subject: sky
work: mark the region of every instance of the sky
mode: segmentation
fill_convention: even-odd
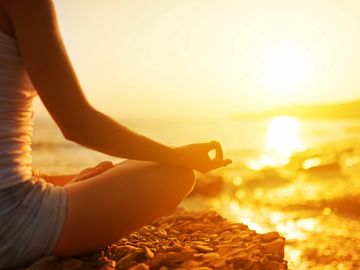
[[[360,98],[360,1],[354,0],[303,0],[299,1],[277,0],[151,0],[76,0],[55,0],[60,27],[68,51],[87,97],[96,108],[114,116],[179,117],[186,116],[201,117],[206,116],[213,117],[230,115],[237,112],[259,111],[295,103],[339,102]],[[36,106],[39,111],[43,111],[38,101]]]

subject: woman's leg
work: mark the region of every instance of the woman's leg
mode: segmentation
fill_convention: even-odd
[[[161,216],[171,213],[183,199],[187,196],[194,186],[195,180],[193,171],[182,167],[166,165],[153,162],[127,160],[101,174],[83,181],[70,184],[64,187],[67,192],[68,204],[67,215],[63,229],[53,252],[57,256],[72,256],[84,254],[103,248],[142,226],[147,224]]]

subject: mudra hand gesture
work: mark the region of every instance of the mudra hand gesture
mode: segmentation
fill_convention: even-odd
[[[194,169],[200,172],[205,173],[220,167],[226,166],[232,163],[232,159],[223,159],[223,153],[222,148],[219,142],[215,141],[212,141],[208,143],[199,143],[191,144],[179,147],[175,147],[176,155],[178,159],[179,165],[193,169]],[[209,157],[209,152],[215,149],[215,157],[213,158]]]

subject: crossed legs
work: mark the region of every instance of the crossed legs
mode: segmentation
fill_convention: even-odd
[[[118,240],[122,237],[164,215],[170,214],[177,206],[191,191],[195,183],[193,171],[182,167],[161,164],[153,162],[127,160],[102,173],[91,178],[64,186],[67,193],[68,203],[67,214],[64,226],[53,252],[57,256],[77,256],[98,250]]]

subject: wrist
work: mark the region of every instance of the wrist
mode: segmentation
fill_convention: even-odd
[[[169,148],[167,163],[168,163],[172,165],[182,166],[186,167],[186,159],[184,158],[183,151],[181,151],[181,147],[172,146],[167,148]]]
[[[163,162],[169,164],[173,165],[177,165],[178,163],[178,152],[176,147],[172,146],[166,146],[164,157],[164,158]]]

